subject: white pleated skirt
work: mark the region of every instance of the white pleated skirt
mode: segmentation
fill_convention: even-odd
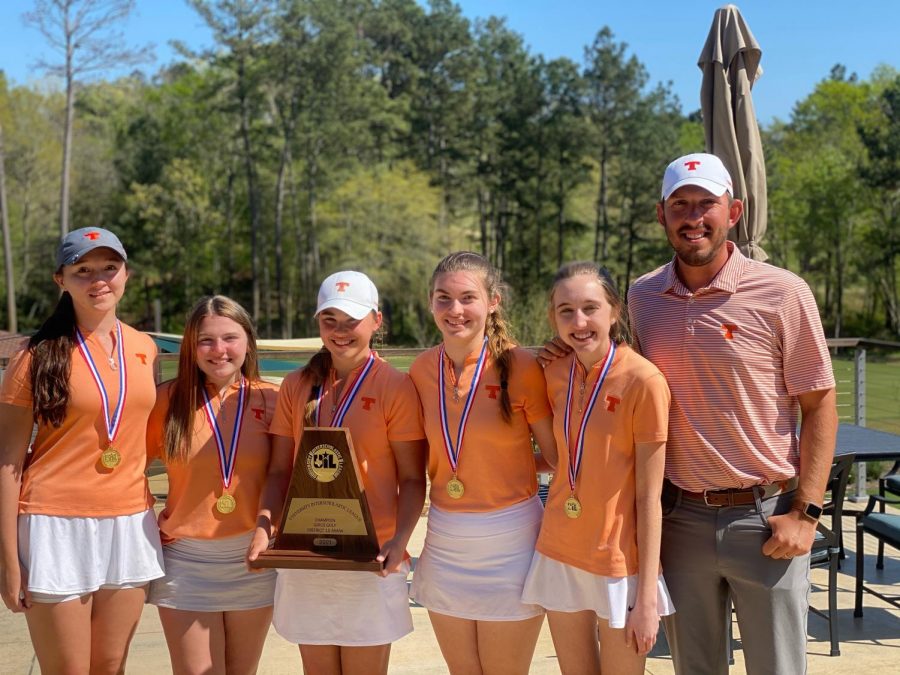
[[[152,582],[148,601],[160,607],[199,612],[214,612],[248,610],[271,606],[274,599],[275,571],[270,569],[257,572],[248,572],[244,559],[253,531],[244,534],[216,540],[182,538],[163,547],[166,575]]]
[[[408,563],[404,563],[399,571],[383,577],[374,572],[364,571],[277,569],[273,622],[276,632],[289,642],[308,645],[371,646],[389,644],[412,632],[413,627],[407,592]]]
[[[523,601],[539,605],[547,610],[560,612],[593,611],[601,618],[607,620],[611,628],[624,628],[628,613],[634,605],[638,588],[638,575],[616,578],[594,574],[550,558],[536,551],[525,583],[522,597]],[[657,604],[659,616],[674,614],[675,609],[662,575],[658,576],[657,583]]]
[[[443,511],[432,505],[429,512],[426,536],[422,553],[415,567],[410,595],[413,600],[431,611],[454,617],[473,620],[498,621],[522,620],[543,614],[543,609],[536,604],[522,601],[522,592],[533,554],[544,510],[536,495],[529,500],[498,511],[479,513],[456,513]]]
[[[156,518],[152,509],[134,514],[108,517],[70,517],[35,514],[19,514],[18,519],[18,547],[20,563],[28,572],[28,588],[37,602],[60,602],[73,599],[100,589],[129,588],[140,586],[164,575],[162,550]]]

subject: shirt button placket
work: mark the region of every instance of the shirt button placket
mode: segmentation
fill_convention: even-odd
[[[692,294],[688,296],[687,305],[686,335],[691,338],[694,334],[694,320],[693,316],[694,302],[694,295]]]

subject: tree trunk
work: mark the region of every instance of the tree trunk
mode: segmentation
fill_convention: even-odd
[[[488,258],[488,223],[486,202],[486,198],[483,190],[479,186],[477,189],[477,205],[479,216],[480,237],[481,249],[481,255]]]
[[[235,198],[234,191],[235,172],[233,168],[229,168],[227,180],[227,189],[225,203],[225,221],[226,235],[225,258],[224,264],[225,270],[225,293],[229,296],[233,294],[234,264],[233,256],[234,248],[233,220]]]
[[[2,233],[4,245],[4,257],[6,269],[6,293],[7,297],[8,329],[11,333],[17,333],[17,317],[15,293],[15,282],[13,268],[12,246],[9,221],[5,180],[5,158],[2,123],[0,126],[0,226],[2,226]]]
[[[544,182],[544,153],[541,149],[538,153],[538,162],[536,172],[536,191],[535,224],[536,235],[535,240],[535,258],[531,276],[535,283],[540,283],[542,267],[542,228],[543,230],[542,214]],[[544,144],[542,132],[539,138],[539,148],[543,148]],[[527,265],[527,255],[523,255],[523,262]]]
[[[600,165],[600,177],[596,209],[594,255],[594,261],[606,260],[608,244],[608,230],[609,226],[608,217],[608,149],[604,144],[601,152]]]
[[[286,130],[276,183],[276,191],[274,233],[275,281],[275,289],[277,300],[280,328],[280,335],[282,339],[288,338],[288,328],[286,320],[287,308],[284,295],[282,258],[283,254],[283,225],[284,203],[287,167],[290,162],[290,143]]]
[[[630,280],[633,273],[634,261],[634,254],[635,244],[637,240],[637,230],[635,226],[635,216],[634,209],[630,209],[630,218],[626,224],[627,240],[627,245],[625,275],[624,282],[621,287],[621,293],[623,297],[630,285]]]
[[[63,136],[63,149],[60,196],[60,237],[64,238],[69,230],[70,169],[71,161],[72,140],[74,117],[74,79],[73,62],[75,45],[72,44],[72,34],[69,28],[69,18],[67,13],[65,34],[66,38],[66,100]]]
[[[237,87],[240,111],[240,130],[243,143],[245,169],[248,193],[248,200],[251,218],[250,229],[252,292],[252,318],[258,323],[260,316],[260,260],[258,246],[258,235],[260,228],[260,210],[258,189],[250,135],[250,116],[246,88],[246,65],[245,60],[242,55],[238,61],[238,83]]]
[[[562,266],[564,254],[564,224],[565,220],[564,215],[565,203],[564,192],[565,194],[564,183],[564,178],[561,170],[558,175],[556,202],[557,211],[556,215],[557,227],[557,268]]]
[[[842,244],[839,234],[835,241],[835,275],[836,279],[835,298],[835,315],[834,338],[841,337],[843,318],[844,267]]]

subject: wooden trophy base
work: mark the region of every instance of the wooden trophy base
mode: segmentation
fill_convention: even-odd
[[[366,560],[347,557],[337,557],[333,555],[321,554],[309,551],[278,551],[270,550],[259,554],[258,559],[249,565],[253,568],[314,569],[327,570],[358,571],[366,571],[381,572],[384,568],[384,563],[376,560]]]

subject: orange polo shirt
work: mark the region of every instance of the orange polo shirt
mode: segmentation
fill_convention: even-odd
[[[485,369],[470,412],[458,463],[458,479],[465,485],[464,495],[459,499],[450,498],[446,490],[452,471],[445,449],[440,419],[439,366],[445,369],[447,414],[451,439],[456,443],[460,419],[470,388],[479,353],[475,351],[467,357],[458,384],[458,401],[454,401],[452,382],[456,380],[451,359],[445,356],[443,365],[439,363],[440,349],[439,345],[419,355],[409,370],[423,405],[425,426],[429,447],[430,501],[446,511],[481,512],[502,509],[524,501],[537,493],[536,473],[529,425],[548,416],[550,412],[542,370],[531,353],[518,347],[512,349],[512,363],[508,386],[513,412],[509,425],[502,419],[500,405],[500,380],[491,358],[487,354]]]
[[[41,423],[26,460],[19,501],[19,513],[62,516],[103,517],[135,514],[151,507],[153,502],[144,472],[146,463],[145,436],[147,420],[156,398],[153,364],[157,351],[152,339],[122,323],[123,343],[127,377],[121,424],[114,446],[121,456],[121,462],[114,469],[106,469],[100,462],[101,455],[108,445],[107,430],[99,392],[89,369],[77,347],[72,351],[69,384],[69,401],[64,421],[59,428]],[[0,390],[0,403],[32,408],[32,391],[30,381],[31,356],[26,348],[11,360]],[[93,334],[88,333],[83,336],[108,393],[111,414],[115,407],[119,392],[119,373],[109,366],[106,353]]]
[[[164,510],[159,514],[159,526],[163,542],[168,543],[183,537],[202,539],[219,539],[246,533],[255,527],[260,495],[265,484],[270,456],[270,442],[268,427],[273,415],[278,387],[263,381],[252,382],[247,391],[234,470],[229,488],[224,488],[217,445],[202,406],[195,413],[191,447],[185,462],[164,459],[163,443],[165,418],[169,405],[172,381],[160,385],[155,406],[149,420],[147,434],[147,459],[160,458],[165,462],[169,483],[169,491]],[[208,390],[227,452],[230,447],[238,406],[239,383],[234,383],[220,399],[213,386]],[[222,514],[216,508],[216,501],[225,492],[235,498],[236,509],[228,514]]]
[[[574,520],[566,515],[564,505],[570,494],[567,470],[569,458],[565,440],[564,423],[568,384],[573,355],[558,359],[546,367],[547,390],[554,412],[554,432],[558,450],[557,471],[552,482],[536,549],[543,555],[595,574],[613,577],[624,577],[638,573],[637,529],[636,524],[635,443],[666,441],[670,398],[668,386],[657,368],[626,345],[619,345],[611,368],[602,386],[585,431],[585,444],[581,468],[576,481],[575,495],[582,505],[582,516]],[[582,418],[578,406],[586,406],[601,369],[602,361],[587,372],[578,362],[570,425],[570,436],[573,447]],[[578,387],[583,380],[586,384],[583,402],[579,402]]]
[[[393,537],[396,529],[399,490],[396,461],[390,442],[414,441],[424,439],[419,401],[414,387],[408,376],[396,370],[376,354],[376,361],[353,401],[343,421],[343,426],[349,429],[379,544],[382,545]],[[269,430],[272,434],[292,438],[297,448],[304,426],[305,408],[311,392],[311,383],[300,369],[286,375],[280,390],[276,408]],[[335,395],[335,380],[328,378],[323,388],[322,426],[328,426],[331,418],[330,410],[337,402]],[[353,382],[361,366],[348,376],[346,386]]]

